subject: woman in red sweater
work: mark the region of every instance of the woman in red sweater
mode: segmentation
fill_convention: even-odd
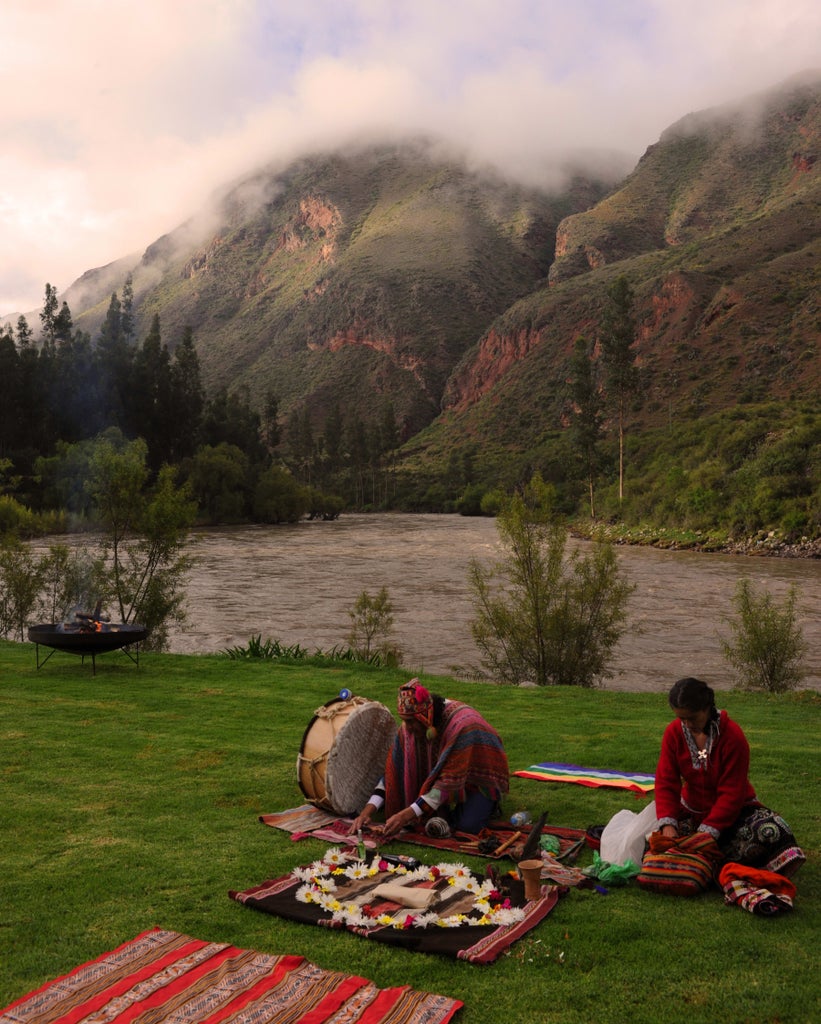
[[[713,689],[699,679],[686,678],[674,683],[669,695],[669,703],[676,717],[665,729],[655,779],[655,798],[659,831],[669,839],[696,831],[708,832],[718,843],[726,860],[791,876],[804,863],[805,857],[786,822],[759,802],[749,779],[749,745],[741,728],[723,711],[717,711]]]

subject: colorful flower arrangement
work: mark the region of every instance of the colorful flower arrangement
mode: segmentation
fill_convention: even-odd
[[[382,927],[404,928],[433,926],[451,928],[467,925],[507,926],[524,919],[523,909],[512,906],[507,898],[503,899],[490,880],[480,880],[462,863],[444,863],[432,866],[423,865],[410,871],[405,865],[391,863],[375,856],[370,862],[360,859],[357,853],[334,847],[327,850],[323,858],[307,866],[294,869],[291,876],[303,883],[296,892],[296,899],[303,903],[314,904],[330,915],[333,923],[363,929]],[[401,877],[408,882],[419,881],[436,882],[446,878],[448,887],[474,894],[472,912],[441,916],[434,910],[411,912],[405,909],[394,913],[375,912],[369,905],[339,897],[338,882],[371,878],[386,873]]]

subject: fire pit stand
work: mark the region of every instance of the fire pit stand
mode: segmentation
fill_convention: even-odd
[[[37,666],[38,670],[49,660],[56,650],[80,656],[83,664],[86,656],[91,656],[93,674],[96,674],[96,655],[121,650],[134,663],[139,665],[139,645],[147,636],[147,629],[141,625],[128,623],[116,624],[105,623],[95,630],[68,624],[51,623],[29,627],[28,639],[35,643]],[[41,659],[39,651],[40,646],[50,648],[49,653]]]

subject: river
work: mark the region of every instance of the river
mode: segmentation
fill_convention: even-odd
[[[394,607],[394,634],[408,671],[471,677],[481,660],[470,633],[472,610],[467,571],[472,557],[488,563],[499,554],[497,530],[493,519],[435,515],[377,514],[344,516],[333,522],[302,522],[294,526],[222,528],[198,532],[189,547],[197,562],[188,582],[188,622],[171,636],[170,650],[183,653],[204,653],[247,644],[252,635],[314,650],[346,646],[354,603],[363,589],[374,595],[385,585]],[[738,580],[746,577],[781,600],[792,583],[798,586],[801,629],[809,645],[807,687],[821,690],[821,565],[819,561],[666,551],[643,547],[619,547],[616,552],[626,575],[636,588],[629,605],[629,629],[616,648],[607,689],[663,692],[681,675],[698,675],[719,690],[734,686],[733,675],[721,652],[720,638],[730,636],[725,617],[733,613],[732,599]]]

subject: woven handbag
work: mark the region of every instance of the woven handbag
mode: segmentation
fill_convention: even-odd
[[[643,888],[660,893],[682,896],[693,896],[707,890],[713,880],[715,867],[721,855],[715,840],[707,832],[697,832],[689,836],[672,841],[668,849],[653,853],[653,847],[661,844],[651,842],[650,851],[644,856],[637,881]]]

